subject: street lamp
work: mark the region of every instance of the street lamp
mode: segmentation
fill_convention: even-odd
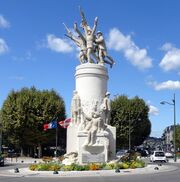
[[[163,101],[159,103],[164,105],[167,104],[172,105],[174,109],[174,124],[173,133],[173,137],[174,151],[174,162],[178,161],[177,160],[176,155],[176,105],[175,96],[175,92],[174,95],[174,99],[173,97],[172,102]]]

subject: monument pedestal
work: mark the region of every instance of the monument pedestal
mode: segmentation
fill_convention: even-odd
[[[96,134],[96,143],[92,145],[88,146],[89,145],[85,145],[87,139],[87,135],[89,134],[83,132],[79,132],[77,137],[78,137],[79,152],[78,153],[78,160],[80,164],[87,163],[92,163],[96,162],[100,163],[107,162],[108,158],[109,141],[108,136],[109,135],[106,131]]]
[[[105,124],[106,119],[104,111],[102,105],[107,92],[107,88],[108,74],[106,67],[102,65],[94,64],[90,63],[86,63],[76,67],[75,79],[76,81],[76,87],[75,89],[78,95],[74,101],[77,101],[77,98],[79,98],[81,105],[81,110],[80,115],[77,116],[76,122],[72,121],[71,125],[67,129],[67,153],[76,152],[78,153],[78,162],[81,164],[91,162],[107,162],[111,158],[115,157],[116,143],[116,128],[111,126],[107,123]],[[88,139],[88,133],[94,132],[93,136],[95,141],[87,143]],[[101,132],[98,132],[100,128]]]

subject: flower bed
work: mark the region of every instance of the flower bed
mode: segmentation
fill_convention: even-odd
[[[30,170],[35,171],[80,171],[97,170],[105,170],[120,169],[137,168],[141,168],[145,167],[145,163],[143,161],[139,160],[135,160],[128,162],[110,163],[90,163],[86,165],[73,164],[69,165],[63,165],[62,163],[56,162],[48,162],[36,164],[31,164],[29,167]]]

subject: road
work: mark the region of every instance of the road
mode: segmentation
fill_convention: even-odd
[[[174,165],[175,165],[179,168],[174,171],[157,173],[155,174],[134,174],[118,176],[103,177],[105,176],[97,177],[57,177],[55,176],[50,178],[46,177],[47,178],[41,177],[14,177],[10,176],[6,177],[0,176],[0,182],[50,182],[48,181],[55,182],[100,182],[145,182],[179,182],[180,167],[180,163],[176,164],[173,164]],[[6,166],[2,168],[0,168],[0,170],[16,168],[16,165],[13,166]],[[27,164],[22,164],[23,166],[25,167],[26,165]],[[168,164],[168,165],[172,165],[172,164]]]

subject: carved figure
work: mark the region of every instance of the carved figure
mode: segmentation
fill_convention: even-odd
[[[77,91],[76,90],[73,92],[73,96],[71,104],[71,113],[72,123],[75,124],[80,124],[81,120],[81,101]]]
[[[87,23],[86,19],[85,18],[84,12],[83,12],[80,7],[80,12],[82,19],[81,23],[81,27],[83,28],[85,35],[86,42],[87,46],[87,59],[89,63],[94,63],[93,59],[91,59],[91,54],[98,62],[99,60],[95,53],[95,44],[94,46],[95,40],[95,34],[97,26],[98,18],[97,16],[94,21],[94,25],[92,29],[90,27]]]
[[[81,64],[85,63],[87,60],[87,52],[86,41],[84,37],[78,29],[77,26],[76,22],[74,25],[74,29],[78,34],[79,36],[78,37],[74,36],[70,30],[69,30],[65,24],[64,25],[67,31],[67,34],[65,34],[67,37],[74,41],[76,45],[80,48],[79,59]]]
[[[95,42],[97,45],[97,49],[98,55],[100,62],[98,63],[103,64],[104,64],[104,62],[110,65],[111,69],[114,63],[115,64],[114,60],[109,56],[107,54],[107,50],[104,38],[102,32],[98,31],[97,34],[95,41]],[[107,57],[108,59],[108,60],[104,58]]]
[[[100,114],[96,112],[93,112],[91,117],[89,117],[83,113],[84,117],[89,121],[85,129],[85,130],[88,134],[86,143],[84,145],[92,146],[92,145],[96,143],[95,138],[96,140],[96,133],[104,130],[104,128],[102,126],[103,122],[102,118]]]
[[[107,91],[103,100],[102,107],[101,105],[104,116],[104,120],[105,124],[109,124],[110,122],[111,111],[111,107],[110,98],[109,100],[110,93],[108,92]]]
[[[92,31],[89,26],[85,26],[83,27],[85,32],[86,41],[87,45],[87,58],[89,63],[93,63],[94,62],[91,58],[91,55],[93,55],[93,57],[97,59],[97,58],[94,51],[94,41],[95,33],[97,25],[98,18],[96,17],[94,21],[94,25]]]

